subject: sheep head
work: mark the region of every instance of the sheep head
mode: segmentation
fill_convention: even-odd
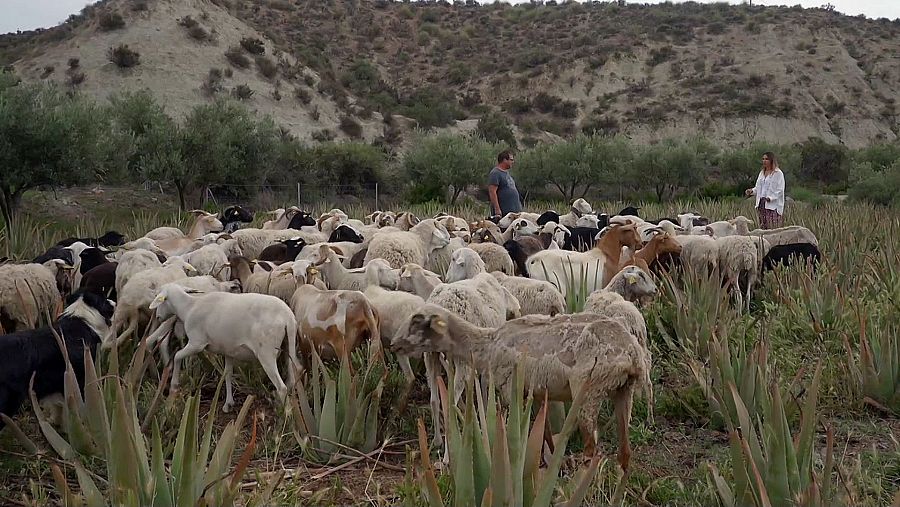
[[[584,198],[579,198],[572,202],[571,209],[572,213],[577,217],[593,212],[593,208]]]
[[[416,355],[431,351],[448,352],[454,349],[459,349],[459,344],[450,336],[450,321],[451,317],[447,311],[435,305],[426,304],[419,311],[411,316],[405,329],[401,329],[393,338],[391,342],[391,349],[396,353],[402,355]]]

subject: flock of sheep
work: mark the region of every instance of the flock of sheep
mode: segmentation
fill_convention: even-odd
[[[595,212],[585,200],[577,199],[568,213],[517,213],[473,222],[445,214],[422,220],[410,213],[377,212],[357,221],[336,208],[316,218],[295,207],[275,211],[262,228],[240,228],[254,217],[237,205],[220,216],[196,210],[189,232],[163,226],[129,242],[113,231],[99,238],[68,238],[28,264],[0,264],[0,333],[0,345],[37,327],[41,315],[56,315],[63,297],[70,292],[98,294],[116,302],[111,318],[92,319],[91,332],[81,334],[93,352],[98,344],[107,349],[149,331],[148,345],[158,344],[163,361],[169,362],[169,340],[184,344],[174,355],[171,391],[178,389],[181,365],[186,357],[205,351],[221,355],[225,360],[226,411],[233,409],[232,361],[258,361],[282,402],[314,349],[323,359],[339,357],[367,343],[394,351],[409,384],[416,381],[409,357],[423,358],[430,392],[435,445],[443,442],[436,380],[442,364],[455,363],[456,383],[462,382],[468,369],[490,371],[504,394],[518,362],[523,364],[527,388],[552,400],[570,400],[578,390],[587,389],[579,421],[588,453],[593,453],[601,400],[612,399],[618,428],[620,466],[627,469],[630,455],[628,429],[635,390],[652,396],[647,326],[638,306],[657,293],[654,275],[677,264],[709,274],[720,273],[741,306],[749,306],[750,292],[764,267],[797,259],[819,260],[818,244],[812,231],[798,226],[751,231],[746,217],[714,222],[692,213],[651,221],[639,218],[637,208],[627,208],[614,216]],[[566,314],[574,291],[586,298],[582,313]],[[62,374],[34,364],[30,369],[56,379],[62,391]],[[283,357],[288,382],[279,371],[278,358]],[[0,372],[0,388],[11,386]]]

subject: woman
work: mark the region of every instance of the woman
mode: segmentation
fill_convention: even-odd
[[[762,157],[763,167],[757,179],[755,187],[744,191],[747,196],[756,196],[756,207],[758,212],[760,228],[771,229],[781,227],[783,221],[785,182],[784,175],[778,166],[775,155],[771,152],[765,152]]]

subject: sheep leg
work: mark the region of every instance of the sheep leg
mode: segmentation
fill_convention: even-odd
[[[276,393],[279,400],[283,405],[285,401],[288,389],[280,376],[277,365],[277,354],[267,354],[262,356],[257,356],[258,360],[272,383],[276,389]]]
[[[170,393],[174,393],[177,392],[179,386],[180,368],[182,360],[189,356],[195,355],[201,352],[205,349],[205,344],[201,344],[189,341],[184,347],[176,353],[174,357],[174,364],[172,374],[172,378],[170,386]]]
[[[123,344],[127,337],[131,335],[137,329],[138,323],[138,316],[131,316],[128,321],[128,325],[124,331],[117,337],[115,342],[116,346],[120,346]]]
[[[397,410],[398,413],[402,413],[405,409],[407,404],[409,395],[415,382],[415,375],[412,369],[409,358],[408,356],[397,356],[397,360],[405,380],[405,384],[401,395]]]
[[[434,364],[437,358],[436,353],[424,353],[424,360],[426,372],[426,376],[430,393],[430,405],[431,409],[432,425],[434,436],[432,440],[432,447],[436,447],[443,444],[443,440],[440,415],[441,411],[439,390],[437,382],[437,369],[438,365]]]
[[[233,388],[232,384],[233,378],[233,360],[228,357],[224,357],[224,370],[226,393],[226,400],[222,411],[226,413],[230,412],[235,403],[233,395]]]
[[[624,473],[628,473],[631,453],[629,434],[629,427],[631,416],[633,400],[633,387],[627,387],[619,389],[613,393],[614,413],[617,423],[619,444],[618,461]]]

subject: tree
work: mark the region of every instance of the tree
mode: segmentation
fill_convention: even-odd
[[[520,155],[517,172],[522,175],[522,182],[530,186],[552,185],[564,199],[572,201],[576,196],[583,197],[603,181],[610,181],[620,176],[620,169],[630,155],[629,146],[622,141],[598,136],[589,136],[579,135],[575,139],[550,145],[540,145]]]
[[[453,204],[468,186],[485,182],[491,165],[501,148],[476,138],[447,134],[423,137],[404,155],[401,164],[402,171],[407,180],[413,182],[417,195],[416,200],[426,200],[437,198]]]
[[[492,143],[501,143],[512,149],[517,148],[517,144],[514,134],[505,117],[499,113],[493,112],[489,112],[480,118],[476,127],[476,134],[485,140]]]
[[[42,185],[60,186],[80,183],[101,175],[105,171],[109,127],[106,115],[90,101],[78,95],[67,96],[53,86],[21,83],[10,73],[0,73],[0,211],[8,228],[20,207],[22,196],[26,191]]]
[[[644,147],[640,149],[632,164],[632,176],[636,182],[645,182],[646,186],[652,189],[659,202],[672,198],[680,188],[696,188],[704,180],[707,171],[709,152],[705,143],[674,141],[664,141],[657,144]]]

